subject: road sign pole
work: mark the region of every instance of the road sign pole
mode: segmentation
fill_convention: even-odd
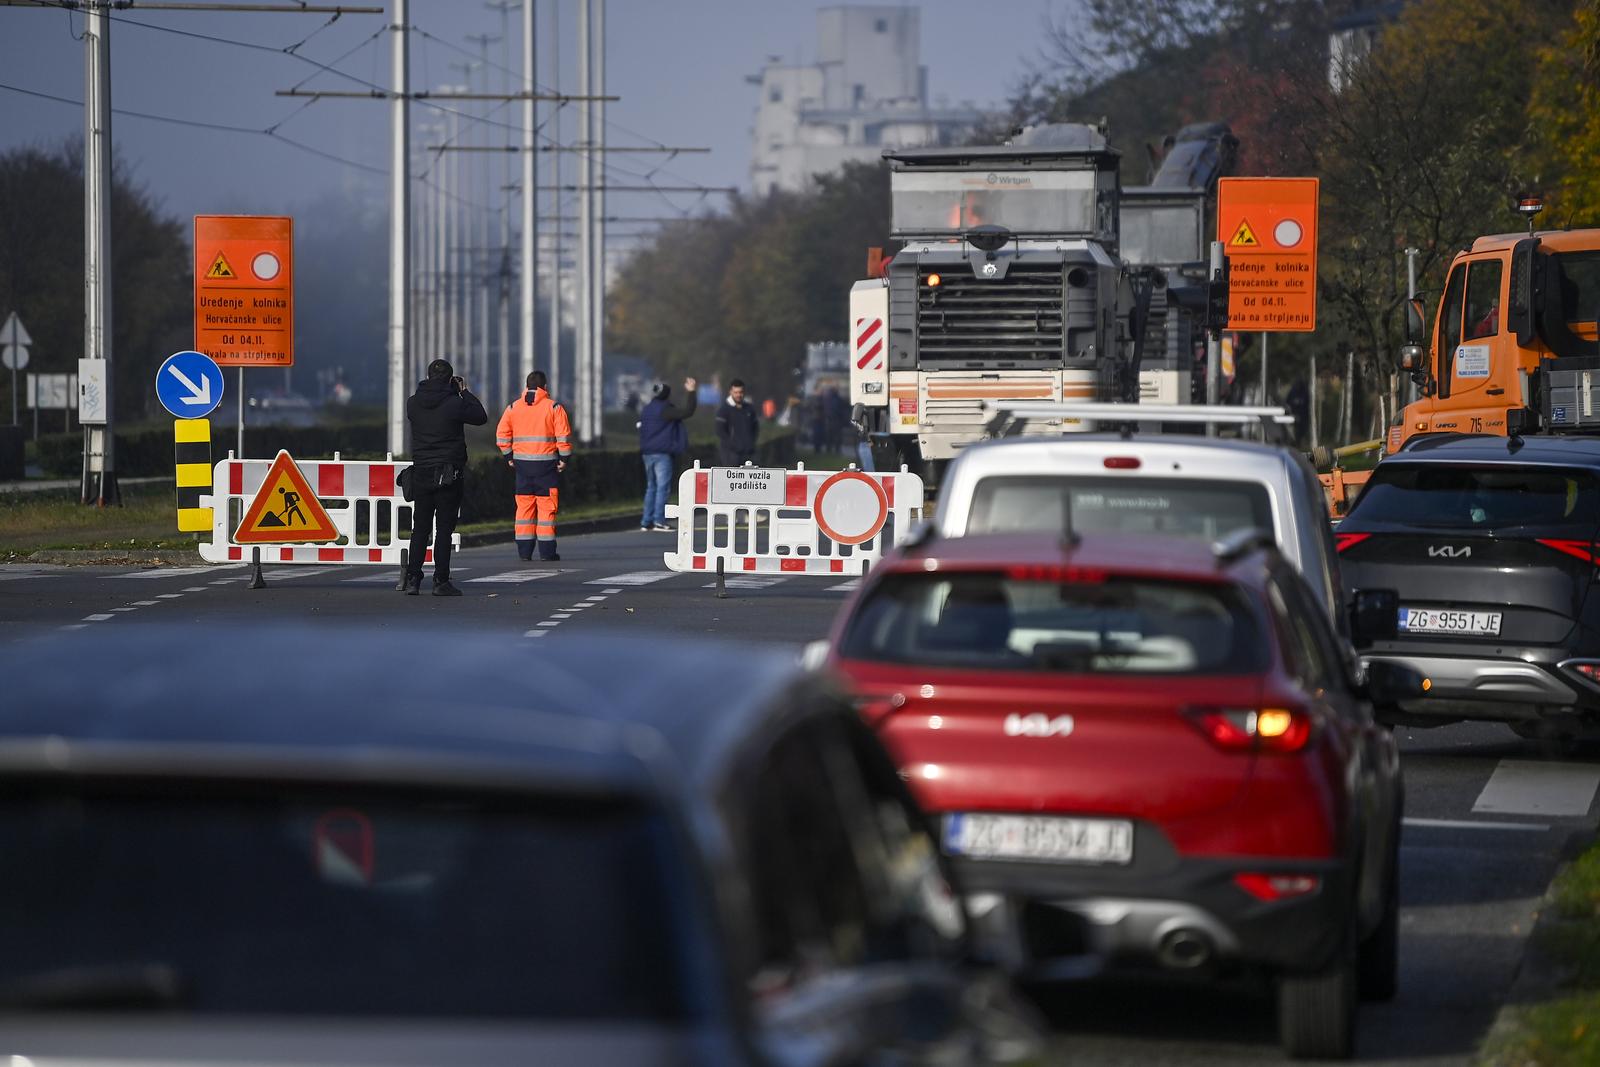
[[[84,359],[104,362],[101,420],[84,428],[84,457],[80,501],[101,506],[121,503],[115,474],[114,421],[114,377],[112,365],[111,176],[111,131],[109,27],[111,16],[109,0],[86,4],[83,37],[85,51],[84,148],[85,263]]]
[[[18,395],[17,371],[13,365],[11,372],[11,385],[12,413],[13,417],[12,424],[14,427],[20,425],[19,420]]]
[[[244,369],[241,365],[238,369],[237,402],[237,434],[236,455],[241,459],[245,457],[244,448],[244,416],[245,412],[244,393]]]
[[[1268,333],[1264,332],[1260,333],[1261,345],[1261,404],[1270,404],[1270,397],[1268,391]]]
[[[1206,387],[1206,404],[1214,406],[1219,402],[1220,385],[1221,335],[1220,329],[1214,327],[1208,331],[1207,342]],[[1210,251],[1210,268],[1209,277],[1214,278],[1219,276],[1224,267],[1224,247],[1221,241],[1212,241]],[[1208,423],[1207,434],[1215,436],[1217,426]]]

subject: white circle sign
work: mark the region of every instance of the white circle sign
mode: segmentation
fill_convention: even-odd
[[[281,269],[281,264],[277,256],[270,252],[261,252],[254,257],[251,264],[252,271],[257,278],[264,281],[271,281],[277,277]]]
[[[882,529],[888,513],[887,496],[877,482],[861,472],[848,471],[832,475],[818,490],[814,505],[816,518],[820,531],[840,544],[858,544],[870,539]]]
[[[1303,236],[1303,230],[1300,224],[1292,219],[1285,219],[1277,223],[1273,233],[1275,242],[1280,246],[1286,248],[1292,248],[1300,242]]]

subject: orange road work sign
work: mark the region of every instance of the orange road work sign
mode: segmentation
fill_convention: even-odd
[[[195,216],[194,269],[195,312],[194,349],[209,355],[219,366],[293,366],[293,296],[292,219],[288,217],[244,216]]]
[[[280,450],[256,495],[247,508],[234,537],[236,544],[275,544],[320,543],[336,540],[341,536],[303,474],[287,452]]]
[[[1271,332],[1310,332],[1316,327],[1317,231],[1319,180],[1315,178],[1222,178],[1218,189],[1218,239],[1224,242],[1229,271],[1228,327],[1235,330]]]

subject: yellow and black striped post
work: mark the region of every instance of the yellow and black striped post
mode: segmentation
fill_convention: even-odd
[[[180,532],[204,532],[212,529],[213,508],[200,506],[200,499],[209,493],[212,487],[211,432],[209,419],[177,419],[174,428],[175,444],[177,525]]]

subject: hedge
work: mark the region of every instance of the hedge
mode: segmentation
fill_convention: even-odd
[[[563,504],[589,503],[633,497],[642,500],[644,489],[643,466],[637,449],[585,453],[580,450],[570,461],[563,476],[561,499]],[[514,518],[514,473],[501,457],[483,457],[470,464],[461,514],[462,524]],[[795,435],[786,434],[763,441],[757,451],[756,462],[763,466],[791,468],[796,458]],[[694,445],[676,460],[675,470],[678,474],[698,460],[707,467],[716,463],[718,453],[714,446]]]

